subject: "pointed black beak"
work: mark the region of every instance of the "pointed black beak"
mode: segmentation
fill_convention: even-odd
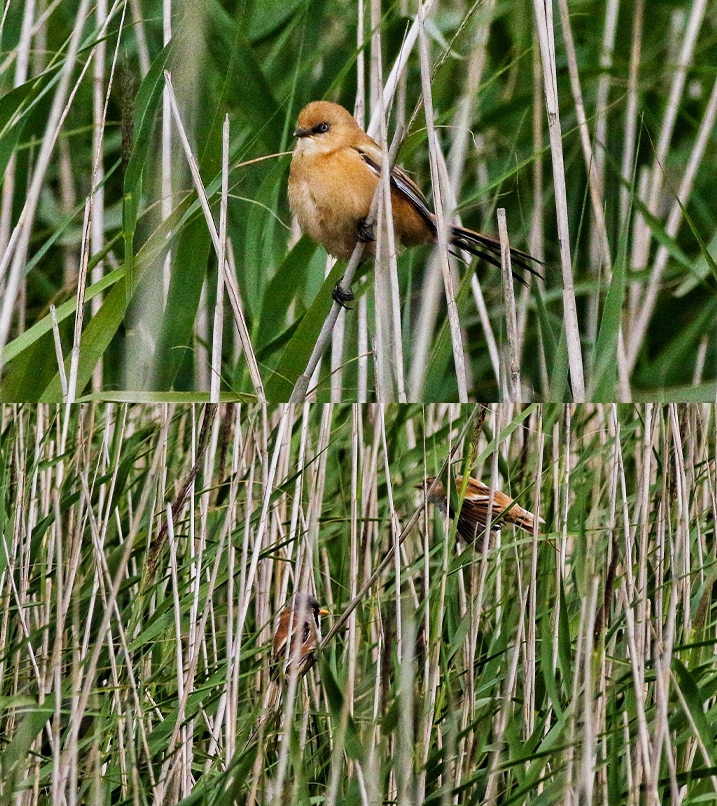
[[[307,137],[311,134],[311,130],[301,127],[297,127],[293,132],[293,136],[297,138]]]

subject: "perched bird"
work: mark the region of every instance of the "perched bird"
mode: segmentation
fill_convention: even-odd
[[[288,684],[294,669],[297,681],[303,677],[315,663],[317,649],[321,641],[320,617],[330,612],[322,608],[314,596],[298,591],[291,601],[286,604],[278,614],[271,655],[271,663],[272,671],[270,683],[265,692],[262,714],[255,723],[246,745],[247,747],[262,735],[267,725],[279,718],[283,684]]]
[[[465,494],[457,521],[457,532],[469,543],[473,543],[486,529],[490,497],[490,487],[477,479],[469,478]],[[517,504],[509,496],[498,490],[493,490],[493,501],[491,515],[491,531],[499,530],[503,522],[511,523],[532,534],[534,527],[535,515]],[[436,477],[427,477],[425,481],[417,486],[428,494],[428,501],[436,506],[445,514],[448,508],[448,498],[444,487],[439,480],[432,492],[428,492]],[[456,490],[460,492],[463,480],[460,476],[455,478]],[[450,518],[455,518],[455,512],[451,509],[448,513]]]
[[[365,241],[364,258],[375,256],[375,234],[366,221],[381,173],[382,151],[378,144],[362,130],[350,112],[338,104],[325,101],[316,101],[307,105],[300,113],[294,135],[297,139],[292,158],[288,190],[290,206],[303,232],[323,246],[332,256],[347,261],[359,240]],[[405,246],[435,243],[437,239],[436,219],[420,189],[404,170],[394,166],[390,177],[393,223],[397,242]],[[499,267],[501,250],[499,240],[462,227],[449,226],[449,242],[455,248],[465,250]],[[536,259],[518,249],[511,249],[512,264],[537,275],[532,264]]]
[[[316,657],[316,650],[321,641],[320,617],[328,614],[328,610],[322,609],[318,601],[314,596],[301,592],[297,592],[290,603],[286,604],[279,614],[273,642],[271,661],[274,668],[274,676],[278,677],[280,669],[288,682],[292,666],[295,663],[297,678],[301,678],[314,664]]]

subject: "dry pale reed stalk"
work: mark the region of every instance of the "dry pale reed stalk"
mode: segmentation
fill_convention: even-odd
[[[222,142],[222,163],[219,238],[219,251],[217,269],[217,279],[215,309],[213,327],[210,397],[210,402],[215,403],[219,402],[221,379],[221,371],[223,322],[224,276],[226,257],[227,229],[229,154],[229,137],[230,127],[228,114],[224,119]]]
[[[436,155],[441,150],[435,128],[431,85],[430,80],[430,63],[427,39],[424,26],[428,4],[422,4],[419,9],[418,19],[421,24],[419,31],[419,47],[422,95],[427,129],[431,183],[434,195],[433,199],[436,222],[436,247],[443,277],[454,364],[459,402],[467,402],[468,398],[465,359],[452,275],[449,264],[448,239],[448,230],[443,207],[443,190],[441,186],[438,166],[439,160]]]
[[[567,198],[557,84],[557,73],[555,61],[555,45],[553,25],[552,3],[541,0],[534,0],[533,4],[536,16],[536,24],[540,48],[552,159],[558,235],[563,283],[563,313],[573,398],[577,403],[585,400],[585,383],[571,259]]]

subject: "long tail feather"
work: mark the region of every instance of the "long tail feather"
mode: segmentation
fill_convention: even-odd
[[[501,248],[500,241],[496,239],[465,228],[453,226],[450,231],[450,242],[454,247],[465,250],[499,268],[501,267]],[[538,277],[543,277],[533,264],[542,265],[541,261],[527,253],[511,247],[510,251],[512,264]],[[523,278],[513,273],[517,280],[524,282]]]

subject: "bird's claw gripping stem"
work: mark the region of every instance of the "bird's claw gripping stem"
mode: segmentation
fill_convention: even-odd
[[[340,281],[335,284],[332,294],[332,299],[345,309],[351,309],[346,303],[353,301],[355,297],[351,290],[345,290]]]
[[[363,219],[356,224],[356,229],[358,240],[364,243],[374,242],[376,239],[375,226],[375,222],[373,222],[368,219]]]

